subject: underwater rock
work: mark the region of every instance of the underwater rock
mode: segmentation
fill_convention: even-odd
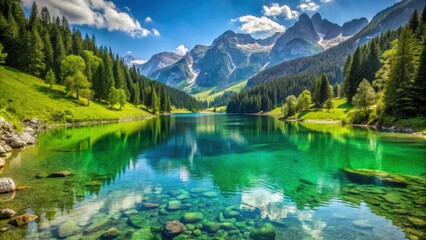
[[[419,218],[413,217],[408,217],[408,219],[412,225],[418,228],[421,228],[426,226],[426,221]]]
[[[16,186],[14,182],[11,178],[0,178],[0,193],[3,193],[12,192],[16,190]]]
[[[272,224],[268,223],[265,223],[261,228],[252,230],[250,233],[249,237],[256,240],[260,240],[275,239],[276,234],[275,231],[275,230]]]
[[[106,231],[106,232],[102,234],[100,238],[103,240],[108,240],[113,239],[119,236],[120,235],[120,231],[119,230],[115,228],[112,228]]]
[[[35,177],[38,179],[47,178],[49,175],[46,173],[38,173]]]
[[[147,210],[154,209],[155,209],[159,207],[159,204],[152,203],[146,202],[148,203],[142,203],[142,208],[145,209],[149,209]]]
[[[221,228],[227,230],[235,229],[236,227],[233,223],[227,222],[225,222],[221,224]]]
[[[202,229],[207,232],[211,233],[215,233],[215,232],[219,231],[221,225],[219,223],[213,222],[205,222],[207,223],[203,223],[203,227]]]
[[[239,216],[241,212],[237,211],[239,209],[235,206],[229,206],[231,207],[227,207],[224,211],[223,214],[225,218],[235,218]]]
[[[181,209],[182,205],[181,201],[177,200],[171,200],[173,201],[169,201],[167,206],[167,210],[177,210]]]
[[[103,229],[107,229],[116,225],[117,223],[118,222],[107,218],[96,218],[98,219],[94,219],[93,221],[84,231],[85,234],[90,234],[99,231]]]
[[[200,195],[203,197],[209,198],[213,198],[217,197],[217,193],[215,192],[209,191],[211,192],[204,192]]]
[[[185,224],[185,228],[189,231],[194,231],[196,229],[195,226],[196,225],[190,224]]]
[[[352,224],[356,227],[362,229],[371,229],[374,227],[368,222],[370,221],[364,220],[356,220],[352,221]]]
[[[48,176],[50,178],[58,178],[72,176],[73,174],[72,172],[68,171],[61,171],[53,173]]]
[[[420,197],[415,200],[414,201],[415,204],[422,205],[426,205],[426,197]]]
[[[59,226],[58,231],[58,235],[60,238],[64,238],[72,236],[77,234],[81,232],[81,228],[77,226],[77,223],[73,221],[68,221]]]
[[[200,212],[188,212],[190,213],[185,213],[182,220],[186,223],[196,223],[202,221],[203,217],[203,214]]]
[[[193,193],[200,193],[208,191],[208,189],[204,188],[194,188],[190,189],[190,192]]]
[[[178,200],[181,200],[190,198],[190,196],[186,193],[182,194],[181,194],[176,197]]]
[[[5,164],[5,160],[2,158],[0,158],[0,168],[3,168]],[[1,146],[0,145],[0,147],[1,147]]]
[[[394,193],[387,193],[386,195],[382,196],[383,199],[387,201],[387,202],[392,204],[396,204],[400,202],[400,196]]]
[[[31,214],[22,214],[24,215],[20,215],[13,218],[9,221],[10,224],[15,226],[17,227],[25,225],[32,221],[36,220],[38,217],[38,216]]]
[[[197,229],[193,231],[193,234],[196,236],[201,236],[202,234],[201,230],[199,229]]]
[[[138,230],[132,234],[131,238],[129,239],[134,240],[149,240],[154,239],[154,235],[151,232],[149,228],[144,228],[139,230]]]
[[[4,209],[0,210],[0,219],[9,219],[16,215],[16,212],[14,210],[10,209]]]
[[[376,170],[362,169],[352,169],[346,168],[341,170],[345,173],[349,180],[356,183],[371,184],[382,186],[407,187],[407,179],[403,177],[398,175]]]
[[[133,215],[129,217],[128,220],[129,225],[130,225],[136,228],[142,228],[148,226],[149,226],[149,222],[146,216],[138,215]]]
[[[185,228],[184,229],[184,225],[181,222],[177,221],[170,221],[165,224],[162,235],[166,238],[172,238],[177,236],[183,232]]]

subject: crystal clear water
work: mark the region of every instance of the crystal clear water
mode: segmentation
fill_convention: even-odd
[[[183,239],[274,239],[299,239],[384,239],[425,238],[426,202],[426,139],[404,134],[383,133],[361,129],[333,125],[286,123],[267,116],[238,116],[189,114],[160,117],[146,121],[63,129],[53,129],[40,134],[37,145],[15,153],[8,161],[0,176],[13,178],[17,185],[29,187],[12,194],[0,194],[0,208],[11,208],[20,213],[34,213],[40,218],[26,227],[14,228],[7,224],[8,230],[0,235],[0,239],[46,239],[50,238],[95,239],[113,226],[120,231],[119,239],[160,239],[162,226],[168,221],[178,220],[186,224],[186,231],[177,237]],[[409,184],[403,187],[387,186],[379,181],[361,183],[348,178],[342,168],[378,170],[401,177]],[[35,178],[62,170],[72,171],[75,175],[65,178]],[[184,219],[185,213],[196,212],[196,219]],[[145,208],[143,203],[153,203],[152,209]],[[0,227],[6,224],[8,220],[0,220]]]

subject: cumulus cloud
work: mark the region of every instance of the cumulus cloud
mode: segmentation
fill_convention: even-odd
[[[298,8],[302,10],[303,11],[316,11],[319,7],[320,6],[311,0],[302,0],[302,2],[299,6],[298,4]],[[328,0],[324,0],[326,1]]]
[[[34,1],[36,2],[40,8],[44,6],[48,8],[52,16],[66,16],[70,23],[76,25],[85,25],[102,29],[106,29],[109,31],[121,31],[126,33],[133,37],[144,37],[153,34],[151,31],[141,26],[139,22],[127,13],[119,10],[113,2],[105,0],[70,0],[64,1],[52,0],[25,0],[23,1],[26,6],[31,6]]]
[[[184,56],[188,51],[188,47],[187,49],[184,45],[180,45],[175,49],[175,53],[179,55]]]
[[[291,9],[288,5],[283,5],[281,6],[277,3],[273,3],[269,6],[263,6],[263,11],[262,11],[265,16],[274,17],[279,16],[283,16],[287,19],[296,19],[299,14],[299,12]]]
[[[285,27],[264,16],[260,17],[258,17],[250,15],[246,15],[232,20],[233,21],[237,21],[243,24],[239,27],[240,31],[251,34],[255,34],[261,36],[266,36],[264,37],[270,36],[277,32],[283,32],[286,30]]]
[[[144,21],[146,22],[144,23],[148,23],[152,22],[152,18],[148,16],[149,17],[146,17]]]
[[[151,30],[152,34],[155,36],[160,36],[160,32],[156,29],[154,28],[152,29]]]

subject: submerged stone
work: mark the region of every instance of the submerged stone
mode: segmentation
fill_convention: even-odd
[[[10,224],[15,226],[17,227],[25,225],[32,221],[36,220],[38,217],[38,216],[31,214],[22,214],[24,215],[20,215],[13,218],[9,221]]]
[[[183,221],[187,223],[196,223],[202,221],[203,217],[203,214],[200,212],[188,212],[190,213],[185,213],[183,217]]]
[[[412,225],[418,228],[421,228],[426,226],[426,221],[419,218],[413,217],[408,217],[408,219]]]
[[[389,193],[385,195],[384,194],[383,199],[384,199],[388,202],[394,204],[396,204],[400,202],[400,196],[394,193]]]
[[[81,228],[77,226],[77,223],[73,221],[69,221],[61,225],[60,226],[58,229],[58,235],[60,238],[64,238],[72,236],[77,234],[81,232]]]
[[[234,224],[230,222],[225,222],[221,224],[221,228],[226,229],[224,230],[228,230],[235,229],[236,228]]]
[[[215,192],[209,191],[211,192],[205,192],[200,195],[203,197],[209,198],[213,198],[217,197],[217,193]]]
[[[352,221],[352,224],[356,227],[362,229],[371,229],[374,227],[368,222],[370,221],[364,220],[356,220]]]
[[[199,193],[204,192],[209,190],[205,188],[193,188],[189,190],[191,191],[189,192],[194,193]]]
[[[186,193],[182,194],[181,194],[176,197],[178,200],[181,200],[190,198],[190,196]]]
[[[174,201],[169,201],[167,206],[167,210],[178,210],[180,209],[182,205],[181,201],[177,200],[172,200]]]
[[[214,233],[218,231],[219,231],[220,227],[220,224],[215,222],[205,222],[207,223],[203,223],[203,230],[210,233]]]
[[[145,216],[137,215],[133,215],[129,217],[128,221],[129,225],[130,225],[136,228],[141,228],[149,226],[149,221]]]
[[[72,176],[73,174],[72,172],[68,171],[61,171],[53,173],[48,176],[50,178],[56,178],[65,177]]]
[[[0,211],[0,219],[9,219],[17,214],[16,213],[14,210],[10,209],[3,209],[1,210]]]
[[[184,225],[181,222],[177,221],[170,221],[165,224],[162,234],[164,238],[173,238],[177,236],[183,232],[185,228],[184,229]]]
[[[199,229],[197,229],[193,231],[193,234],[196,236],[201,236],[202,234],[201,230]]]
[[[100,238],[103,240],[108,240],[116,238],[120,235],[120,231],[119,230],[115,228],[112,228],[106,231],[106,232],[102,234]]]
[[[142,203],[142,208],[145,209],[149,210],[151,209],[155,209],[159,207],[159,204],[152,203],[146,202],[148,203]]]
[[[396,174],[392,174],[385,172],[376,170],[364,169],[353,169],[345,168],[341,169],[352,182],[366,184],[373,184],[381,186],[407,187],[407,179],[403,177]]]
[[[250,233],[249,237],[256,240],[260,240],[275,239],[276,234],[275,231],[275,230],[272,224],[268,223],[265,223],[261,228],[252,230]]]
[[[133,233],[130,239],[133,240],[152,240],[154,236],[149,228],[145,228],[138,230]]]

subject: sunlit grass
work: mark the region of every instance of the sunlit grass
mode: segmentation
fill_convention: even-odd
[[[78,100],[73,97],[66,96],[64,86],[59,85],[55,85],[52,89],[42,80],[10,67],[0,66],[0,109],[2,109],[0,115],[4,116],[9,120],[16,123],[28,118],[37,118],[49,122],[77,122],[103,120],[117,120],[127,118],[151,116],[151,114],[131,104],[127,103],[122,110],[112,109],[104,102],[91,101],[89,106],[86,106],[86,99]]]

